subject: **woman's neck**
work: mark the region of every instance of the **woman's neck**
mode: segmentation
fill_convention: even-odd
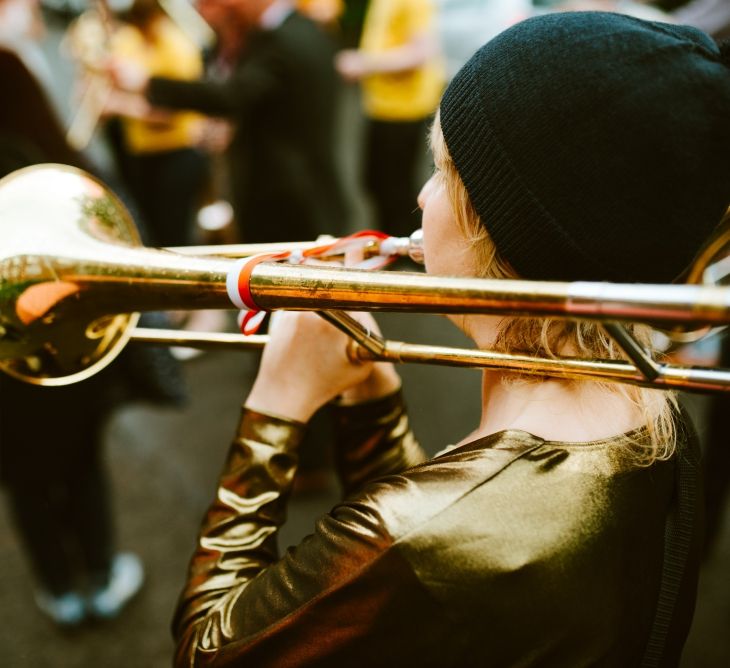
[[[622,393],[593,381],[572,381],[559,379],[535,378],[507,372],[486,370],[483,375],[482,390],[482,415],[479,428],[471,437],[479,437],[510,429],[525,431],[544,439],[556,441],[585,442],[607,438],[636,429],[643,425],[643,415],[629,397]]]
[[[482,414],[479,427],[462,442],[510,429],[525,431],[546,440],[577,442],[586,442],[615,436],[643,426],[644,415],[627,393],[591,380],[577,381],[542,377],[538,378],[498,369],[483,371],[482,390]],[[453,322],[483,350],[493,349],[503,319],[497,316],[468,316],[449,316]],[[569,350],[562,354],[572,354]]]

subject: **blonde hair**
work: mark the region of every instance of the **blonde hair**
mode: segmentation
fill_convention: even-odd
[[[499,352],[517,352],[538,357],[556,358],[561,350],[569,350],[579,357],[618,360],[626,359],[625,354],[599,323],[586,321],[571,321],[555,318],[507,317],[500,324],[493,348]],[[454,212],[459,230],[472,251],[478,276],[486,278],[516,278],[517,274],[505,259],[500,256],[495,245],[471,202],[465,186],[448,151],[437,114],[431,133],[431,145],[438,178],[442,180]],[[612,383],[603,383],[604,387],[623,396],[636,405],[643,414],[646,437],[634,439],[632,446],[638,464],[648,465],[657,460],[669,459],[674,454],[676,435],[674,418],[677,408],[676,393]],[[656,356],[651,339],[651,330],[647,325],[629,324],[627,328],[642,346]],[[526,382],[537,376],[523,376]]]

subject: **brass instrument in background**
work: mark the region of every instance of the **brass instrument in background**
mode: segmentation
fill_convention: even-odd
[[[112,40],[118,25],[107,0],[93,0],[92,6],[72,22],[67,31],[63,41],[64,48],[79,66],[83,81],[83,90],[66,135],[69,145],[77,151],[85,150],[91,142],[114,89],[114,85],[107,70]],[[212,47],[216,39],[214,31],[187,0],[160,0],[160,7],[178,27],[201,51]]]
[[[335,267],[263,262],[252,269],[248,285],[252,299],[262,309],[316,310],[350,335],[358,343],[353,354],[360,359],[411,361],[473,367],[498,367],[532,373],[625,382],[658,387],[697,390],[730,390],[730,370],[660,364],[652,360],[619,323],[635,320],[661,326],[724,326],[730,323],[730,288],[716,285],[639,285],[579,282],[571,283],[439,277],[416,273],[371,271]],[[80,170],[60,165],[44,165],[19,170],[0,181],[0,369],[17,378],[41,385],[61,385],[84,379],[107,365],[130,339],[187,345],[261,347],[267,338],[222,334],[169,333],[136,329],[138,311],[232,308],[226,282],[240,261],[226,257],[231,248],[217,247],[203,249],[214,256],[142,248],[134,224],[118,199],[98,181]],[[570,359],[542,359],[477,350],[465,350],[384,340],[368,332],[341,310],[402,311],[432,313],[471,313],[555,316],[601,320],[632,362]],[[235,246],[237,257],[274,248],[255,246]],[[417,241],[397,240],[400,254],[419,249]]]
[[[75,150],[80,151],[85,149],[91,141],[106,106],[112,93],[113,86],[105,69],[109,55],[108,51],[114,28],[111,13],[106,0],[97,0],[92,8],[88,9],[71,23],[63,39],[62,46],[80,67],[82,74],[83,90],[66,135],[67,142]]]

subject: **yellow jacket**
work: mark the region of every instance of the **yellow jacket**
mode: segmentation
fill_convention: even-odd
[[[440,58],[434,57],[423,65],[412,70],[404,72],[370,75],[363,80],[363,96],[366,113],[371,118],[388,121],[413,121],[423,119],[434,113],[438,106],[445,82],[445,70]],[[365,20],[360,47],[365,53],[378,54],[406,45],[416,37],[432,34],[436,39],[435,11],[432,0],[371,0]]]
[[[118,30],[113,39],[112,51],[115,56],[131,61],[144,68],[150,76],[160,76],[182,80],[195,80],[201,77],[203,70],[202,57],[196,45],[170,20],[162,16],[154,22],[151,39],[146,38],[139,29],[128,24]],[[167,122],[151,122],[130,118],[123,119],[124,136],[128,149],[134,153],[158,152],[188,147],[194,144],[196,127],[200,121],[200,115],[188,112],[175,112]]]

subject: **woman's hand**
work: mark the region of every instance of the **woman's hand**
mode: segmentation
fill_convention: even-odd
[[[270,339],[264,351],[256,380],[245,404],[247,408],[304,422],[308,421],[316,410],[341,394],[345,403],[358,403],[383,396],[399,389],[400,379],[390,363],[354,363],[349,360],[346,351],[349,337],[314,313],[302,312],[282,312],[277,315],[270,334]],[[372,331],[380,333],[372,315],[354,312],[353,316]]]

